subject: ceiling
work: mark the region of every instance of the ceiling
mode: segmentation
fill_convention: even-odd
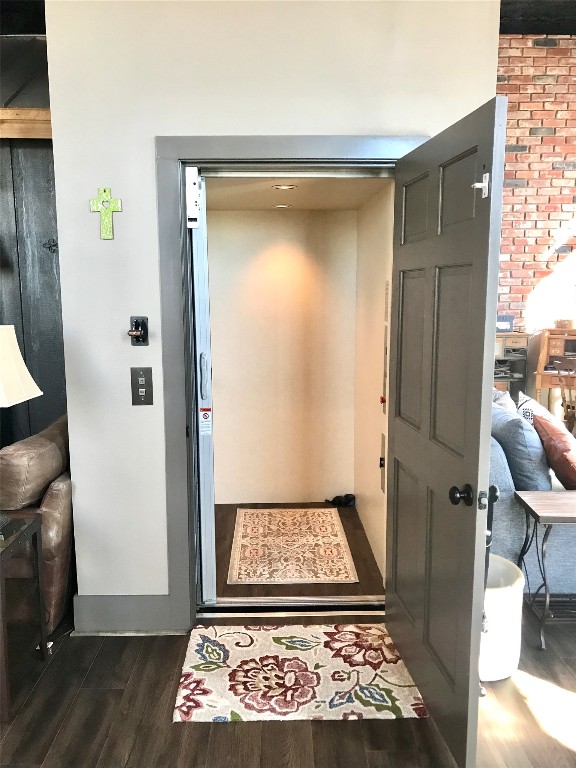
[[[380,191],[392,183],[391,179],[383,178],[327,178],[295,177],[273,177],[208,177],[206,181],[208,210],[273,210],[276,205],[286,205],[295,210],[358,210]],[[273,185],[295,185],[295,189],[285,190],[277,190]]]
[[[500,33],[505,34],[576,34],[576,2],[572,0],[501,0],[500,9]],[[4,35],[45,35],[44,0],[3,0],[0,4],[0,26]]]

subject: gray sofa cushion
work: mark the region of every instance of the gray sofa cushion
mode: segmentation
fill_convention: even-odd
[[[500,493],[500,500],[494,504],[494,518],[492,528],[492,541],[491,552],[516,563],[523,543],[526,529],[526,516],[523,508],[514,496],[514,486],[503,449],[493,437],[491,443],[490,474],[490,484],[498,486]],[[548,543],[547,570],[551,592],[561,594],[572,594],[576,592],[576,573],[574,569],[574,553],[576,549],[576,526],[555,526],[552,530]],[[538,566],[534,543],[526,557],[525,572],[532,590],[536,590],[542,581]],[[539,543],[544,533],[539,530]]]
[[[543,491],[551,489],[551,481],[550,472],[542,444],[534,428],[524,419],[493,403],[492,408],[492,434],[504,450],[516,490],[528,490]]]

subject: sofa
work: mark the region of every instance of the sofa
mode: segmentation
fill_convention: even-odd
[[[541,406],[525,396],[520,395],[519,405],[507,398],[505,405],[493,404],[490,470],[490,484],[499,487],[500,497],[494,508],[491,552],[516,563],[525,537],[526,525],[526,512],[514,496],[515,490],[546,490],[563,491],[564,487],[549,466],[546,452],[540,438],[541,428],[538,432],[530,422],[531,411],[535,408],[545,421],[557,422],[557,430],[564,427]],[[576,526],[557,526],[552,529],[548,542],[546,566],[551,592],[555,594],[576,594]],[[527,581],[533,592],[542,583],[534,542],[525,559]],[[560,474],[568,489],[573,487],[562,470]],[[576,453],[576,439],[572,447],[572,464]],[[540,525],[538,535],[541,543],[544,530]],[[509,411],[510,416],[503,415],[502,409]],[[571,440],[566,430],[565,442]],[[521,451],[518,446],[518,441],[524,443]]]
[[[41,523],[43,576],[43,594],[46,613],[48,635],[52,634],[62,619],[72,593],[73,581],[72,554],[72,499],[69,463],[67,417],[62,416],[40,433],[0,449],[0,511],[9,516],[13,512],[39,512],[43,518]],[[14,582],[7,582],[10,615],[19,619],[28,616],[30,612],[24,580],[33,576],[30,551],[24,550],[7,561],[4,577]]]

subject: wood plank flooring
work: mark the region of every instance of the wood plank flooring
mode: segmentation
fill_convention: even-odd
[[[217,598],[245,598],[255,597],[278,598],[299,596],[308,598],[316,596],[324,598],[333,596],[384,595],[383,580],[357,512],[355,508],[339,508],[339,513],[357,571],[359,582],[354,584],[301,584],[229,585],[227,581],[237,508],[241,507],[260,508],[286,508],[298,506],[303,508],[328,507],[333,505],[322,503],[309,504],[254,504],[216,505],[215,510],[217,548],[216,552],[217,568]]]
[[[179,676],[187,644],[187,636],[110,637],[65,637],[56,642],[55,651],[45,668],[30,654],[28,668],[21,664],[13,682],[20,711],[2,731],[0,762],[2,768],[209,768],[454,768],[453,762],[431,719],[346,722],[268,722],[221,724],[187,724],[171,722]],[[551,736],[530,710],[526,691],[520,691],[513,680],[490,684],[487,698],[481,700],[479,768],[575,768],[576,753]],[[568,731],[574,731],[572,710],[564,711],[572,696],[576,697],[576,626],[552,626],[548,631],[548,652],[538,651],[538,637],[533,617],[525,616],[521,672],[544,685],[557,686],[564,698],[544,701],[551,722],[559,722],[567,715]]]

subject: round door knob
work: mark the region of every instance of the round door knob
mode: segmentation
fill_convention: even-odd
[[[462,500],[468,506],[472,506],[474,501],[472,488],[469,484],[465,484],[461,490],[456,486],[452,486],[449,490],[449,500],[454,505],[458,505]]]

